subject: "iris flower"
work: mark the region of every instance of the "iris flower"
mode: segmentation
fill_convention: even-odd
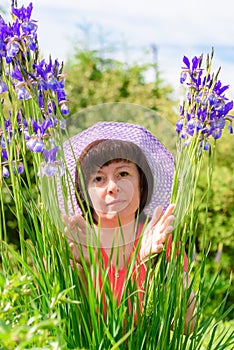
[[[201,68],[202,64],[203,56],[193,58],[191,62],[189,60],[185,55],[183,61],[184,65],[182,69],[180,80],[181,84],[185,84],[188,89],[187,96],[180,108],[180,118],[176,123],[176,131],[184,141],[185,146],[190,143],[193,137],[198,136],[200,140],[199,147],[208,150],[210,146],[209,147],[210,138],[218,139],[222,136],[223,130],[228,122],[229,124],[228,131],[233,134],[232,123],[233,116],[229,115],[229,113],[233,108],[233,101],[229,101],[225,94],[229,87],[228,85],[222,85],[221,81],[217,79],[219,71],[216,75],[210,73],[211,69],[211,63],[213,56],[213,51],[211,58],[205,69]]]

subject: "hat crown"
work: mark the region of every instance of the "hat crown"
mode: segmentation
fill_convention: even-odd
[[[64,156],[70,174],[74,183],[76,164],[77,160],[86,147],[95,141],[100,140],[114,139],[132,142],[136,144],[142,150],[145,155],[152,172],[154,179],[154,188],[150,203],[144,209],[145,214],[151,216],[155,208],[161,204],[165,211],[170,202],[174,170],[174,159],[172,155],[162,144],[159,140],[146,129],[140,125],[121,122],[99,122],[64,142],[63,146]],[[75,212],[82,213],[77,203],[74,186],[68,178],[67,180],[67,184],[70,188],[70,198],[68,198],[68,209],[71,214]],[[64,200],[62,197],[61,187],[58,191],[59,202],[61,205],[61,210],[65,209]]]

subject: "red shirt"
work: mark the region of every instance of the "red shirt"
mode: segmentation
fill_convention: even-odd
[[[126,275],[128,271],[128,267],[127,266],[122,269],[118,269],[117,272],[115,266],[109,263],[109,258],[106,253],[104,248],[101,248],[102,258],[103,256],[104,268],[108,272],[108,276],[112,292],[117,297],[118,303],[120,303],[125,284],[126,279]],[[143,298],[144,290],[144,284],[146,277],[146,266],[144,262],[140,264],[139,252],[138,256],[134,265],[132,273],[132,280],[135,280],[139,291],[139,296],[141,303]],[[169,261],[172,245],[172,235],[170,235],[167,245],[166,252],[166,257],[167,261]],[[140,224],[138,228],[136,239],[134,243],[133,253],[137,246],[140,235],[142,231],[143,225]],[[188,259],[185,253],[184,260],[184,271],[186,272],[188,268]],[[102,283],[101,272],[99,275],[99,282],[100,290],[102,290]],[[130,263],[132,256],[131,254],[128,262]]]

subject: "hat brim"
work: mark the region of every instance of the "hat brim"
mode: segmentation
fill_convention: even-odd
[[[58,198],[60,209],[62,212],[68,211],[69,216],[77,213],[82,214],[81,208],[78,204],[74,186],[76,166],[77,161],[85,148],[94,141],[112,139],[127,141],[135,143],[142,151],[146,157],[154,178],[154,187],[150,202],[144,209],[144,213],[147,215],[152,216],[154,209],[158,206],[162,206],[165,211],[170,202],[174,172],[174,159],[172,155],[160,141],[146,129],[140,125],[121,122],[99,122],[80,133],[72,137],[63,143],[63,147],[64,157],[69,175],[66,180],[66,186],[68,187],[66,200],[64,197],[61,185],[58,186]],[[67,201],[65,206],[65,200]]]

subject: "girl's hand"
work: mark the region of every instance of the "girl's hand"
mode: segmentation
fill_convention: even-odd
[[[63,220],[65,224],[65,233],[71,249],[73,253],[75,259],[77,263],[81,263],[83,259],[89,266],[89,261],[88,246],[93,245],[91,241],[91,237],[93,237],[93,232],[91,228],[87,223],[85,219],[81,215],[77,215],[71,216],[63,215]],[[82,259],[81,257],[82,254]]]
[[[170,204],[163,215],[163,208],[160,206],[155,209],[153,216],[147,227],[143,234],[140,251],[140,260],[143,261],[152,255],[160,253],[163,249],[164,245],[173,229],[173,226],[171,225],[175,218],[172,214],[173,210],[174,210],[175,206],[174,204]]]

